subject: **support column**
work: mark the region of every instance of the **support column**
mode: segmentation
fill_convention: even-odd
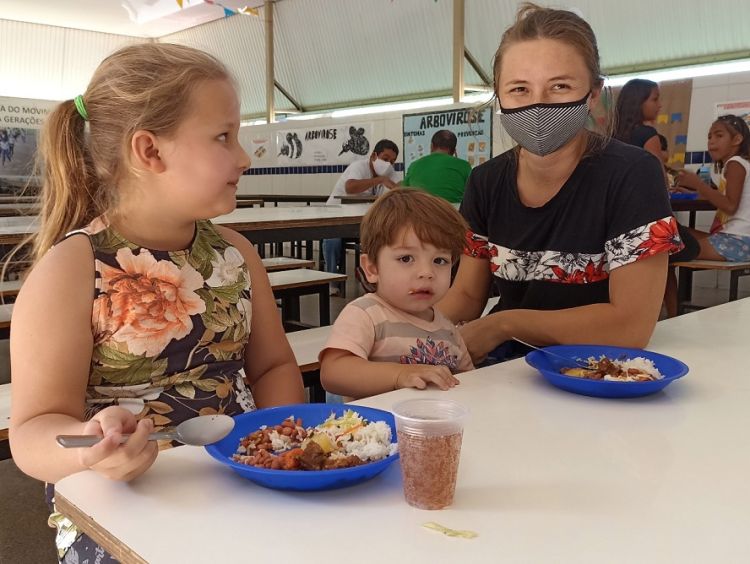
[[[274,60],[273,17],[273,2],[270,0],[266,0],[264,6],[265,28],[266,74],[266,117],[267,123],[273,123],[275,119],[274,97],[275,87]]]
[[[453,102],[457,103],[461,101],[464,91],[464,75],[463,71],[464,65],[464,40],[465,6],[465,0],[453,0],[453,46],[452,50],[453,76],[452,86],[453,96]]]

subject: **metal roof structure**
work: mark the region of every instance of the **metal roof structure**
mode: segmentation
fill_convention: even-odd
[[[453,0],[277,0],[273,4],[275,99],[276,111],[314,112],[376,103],[451,95],[452,83],[452,36]],[[750,58],[750,33],[746,24],[748,0],[714,0],[710,3],[693,0],[578,0],[565,4],[540,0],[540,4],[572,9],[588,20],[597,35],[603,68],[609,75],[715,61]],[[45,66],[45,57],[63,57],[62,53],[72,53],[60,62],[61,79],[73,91],[82,89],[94,65],[116,46],[136,40],[131,36],[108,35],[39,25],[0,19],[0,44],[4,52],[3,80],[25,78],[50,80]],[[226,63],[239,80],[243,117],[264,116],[266,108],[265,8],[260,6],[256,15],[238,14],[209,21],[155,39],[189,45],[206,50]],[[513,22],[519,0],[465,0],[464,79],[467,90],[486,88],[491,81],[493,57],[503,31]],[[92,0],[72,0],[64,3],[71,10]],[[28,10],[40,9],[49,0],[33,1]],[[42,46],[40,28],[46,28],[43,41],[55,44]],[[3,6],[16,4],[22,0],[2,0]],[[38,65],[28,63],[30,56],[39,58]],[[96,0],[111,4],[114,0]],[[1,10],[1,19],[9,12]]]

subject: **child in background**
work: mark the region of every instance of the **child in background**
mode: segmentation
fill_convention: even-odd
[[[465,241],[466,225],[459,213],[448,202],[420,191],[396,189],[380,197],[364,217],[361,227],[361,265],[368,282],[376,286],[375,291],[357,299],[347,305],[334,323],[331,336],[321,354],[321,381],[327,391],[349,397],[360,398],[407,387],[423,389],[431,383],[446,391],[460,382],[453,374],[474,369],[467,349],[456,327],[433,307],[444,295],[450,286],[452,265],[461,254]]]
[[[632,79],[623,86],[617,98],[616,109],[616,126],[613,136],[623,142],[640,147],[650,152],[662,161],[662,150],[658,132],[653,126],[661,108],[659,87],[657,83],[644,79]]]
[[[102,61],[83,95],[61,103],[48,115],[41,140],[42,210],[38,232],[33,239],[34,263],[14,306],[11,345],[12,385],[11,446],[15,463],[30,476],[52,483],[87,468],[111,479],[129,481],[149,469],[157,455],[157,445],[146,438],[153,429],[172,426],[198,415],[218,413],[234,415],[260,407],[302,402],[303,390],[299,369],[284,334],[266,272],[253,246],[242,236],[207,220],[235,209],[237,183],[251,161],[238,140],[240,109],[233,82],[226,68],[212,56],[184,46],[150,43],[125,47]],[[58,555],[61,560],[109,562],[112,558],[58,513],[49,519],[58,525]],[[104,438],[91,448],[61,449],[54,443],[57,434],[100,434]],[[122,433],[133,433],[121,446]]]
[[[677,179],[678,184],[697,191],[700,197],[706,199],[718,209],[710,233],[690,230],[700,243],[699,259],[742,262],[750,260],[750,168],[750,130],[744,120],[734,115],[722,115],[712,124],[708,134],[708,150],[714,163],[713,181],[719,189],[713,189],[701,180],[695,173],[687,171],[679,171]]]

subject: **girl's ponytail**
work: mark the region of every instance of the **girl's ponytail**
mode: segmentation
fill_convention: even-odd
[[[143,129],[158,135],[169,135],[175,131],[188,111],[191,93],[203,80],[232,79],[223,64],[210,55],[185,46],[157,43],[143,43],[122,48],[102,61],[82,96],[61,103],[47,116],[40,140],[35,172],[42,180],[40,220],[36,234],[28,238],[11,253],[7,261],[11,261],[22,246],[32,244],[32,263],[38,262],[46,252],[68,232],[85,227],[93,220],[114,210],[118,200],[117,186],[125,179],[138,174],[130,162],[130,141],[135,131]]]
[[[41,135],[37,165],[38,172],[42,178],[40,223],[37,234],[33,239],[33,261],[37,261],[69,231],[85,226],[102,212],[96,201],[96,177],[86,144],[85,121],[77,109],[73,100],[68,100],[60,104],[48,115]]]

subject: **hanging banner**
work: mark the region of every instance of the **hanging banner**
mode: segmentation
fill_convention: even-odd
[[[717,118],[723,115],[732,114],[746,121],[750,127],[750,100],[745,100],[743,101],[736,101],[717,103],[715,109],[715,117]]]
[[[373,124],[353,124],[331,127],[306,128],[283,130],[276,131],[276,152],[278,164],[284,166],[338,164],[348,164],[370,154],[375,143],[371,141]]]
[[[481,110],[466,108],[436,112],[429,112],[417,114],[403,115],[403,144],[404,166],[406,172],[413,161],[430,153],[430,147],[432,136],[440,130],[449,130],[457,136],[456,156],[467,161],[473,166],[484,163],[492,157],[492,109],[488,107]]]
[[[54,101],[0,97],[0,178],[3,191],[7,192],[12,187],[18,186],[22,187],[32,172],[37,145],[37,137],[46,116],[59,102]]]

